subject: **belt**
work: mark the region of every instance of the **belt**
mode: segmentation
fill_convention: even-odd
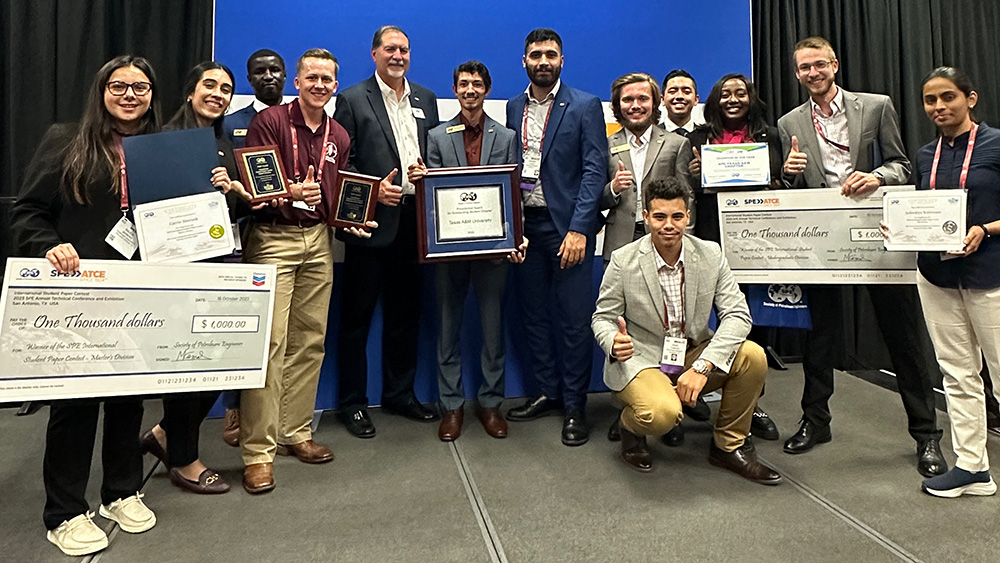
[[[279,215],[268,221],[255,219],[254,223],[275,226],[293,226],[301,228],[311,228],[321,223],[321,221],[317,219],[290,219]]]
[[[405,205],[414,204],[416,196],[413,194],[403,194],[400,200],[399,205]]]

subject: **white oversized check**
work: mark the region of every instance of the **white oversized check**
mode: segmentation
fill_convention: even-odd
[[[235,245],[224,194],[214,191],[136,205],[134,211],[140,251],[142,260],[148,262],[191,262],[231,254]]]
[[[701,147],[702,188],[743,188],[747,186],[768,186],[771,180],[770,173],[769,151],[767,143],[744,143],[740,144],[708,144]]]
[[[925,251],[936,252],[961,251],[964,247],[964,241],[967,231],[966,225],[967,197],[965,190],[957,189],[942,189],[899,192],[888,192],[883,199],[883,219],[889,232],[889,238],[885,240],[884,246],[891,251]]]
[[[916,254],[909,252],[887,252],[878,226],[882,216],[882,188],[861,199],[842,196],[837,188],[813,189],[720,193],[718,199],[723,251],[737,281],[741,283],[791,283],[846,284],[876,283],[915,284]],[[893,186],[888,191],[912,190],[914,186]]]
[[[46,259],[9,258],[0,299],[0,402],[264,387],[275,279],[274,265],[246,264],[151,264],[142,262],[81,260],[79,272],[68,276],[56,273]]]

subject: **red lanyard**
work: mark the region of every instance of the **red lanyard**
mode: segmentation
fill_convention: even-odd
[[[293,169],[296,182],[302,180],[300,173],[298,154],[298,145],[297,130],[295,125],[292,121],[292,104],[288,104],[288,108],[293,154]],[[331,128],[330,124],[331,118],[324,112],[326,119],[323,143],[321,146],[321,152],[316,169],[316,183],[321,184],[325,160],[325,156]]]
[[[830,145],[842,151],[849,152],[849,146],[838,143],[826,137],[826,136],[823,130],[825,128],[821,123],[818,117],[814,106],[810,103],[811,114],[812,120],[816,131],[820,138]]]
[[[968,143],[960,175],[959,186],[962,190],[966,189],[967,177],[969,172],[972,154],[978,129],[978,124],[974,122],[970,130]],[[936,177],[941,154],[943,137],[939,137],[933,161],[930,177],[930,189],[936,189]]]
[[[523,115],[522,130],[522,151],[528,151],[528,134],[527,129],[528,121],[528,117],[531,105],[530,90],[527,98]],[[545,120],[543,125],[541,138],[539,140],[539,154],[541,155],[548,119],[555,104],[554,95],[549,102],[549,106],[545,116]]]
[[[680,267],[681,273],[680,296],[681,327],[682,339],[686,334],[686,320],[684,312],[685,286],[685,270],[682,263]],[[670,325],[667,302],[664,299],[664,322],[665,334],[669,336],[670,332]]]
[[[118,153],[120,161],[120,185],[121,211],[125,214],[129,208],[129,204],[125,158],[123,147],[120,138],[116,136],[115,141],[115,147]]]

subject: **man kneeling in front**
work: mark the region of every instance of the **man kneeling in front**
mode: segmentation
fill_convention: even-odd
[[[754,410],[768,370],[765,352],[756,344],[746,340],[752,323],[748,308],[718,244],[684,234],[690,220],[689,203],[692,197],[688,187],[672,176],[653,181],[645,191],[643,217],[650,233],[614,252],[603,278],[591,328],[607,356],[603,380],[625,406],[620,417],[622,460],[637,471],[651,471],[652,460],[645,436],[665,434],[683,419],[682,404],[693,405],[700,394],[722,388],[722,398],[709,453],[709,462],[757,483],[776,486],[781,480],[780,474],[759,461],[748,437]],[[707,325],[714,304],[720,324],[714,333]]]

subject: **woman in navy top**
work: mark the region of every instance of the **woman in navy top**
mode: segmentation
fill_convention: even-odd
[[[990,476],[986,445],[986,418],[983,381],[979,375],[984,354],[992,377],[1000,374],[1000,240],[992,234],[1000,232],[1000,131],[974,121],[973,110],[979,98],[964,73],[952,67],[941,67],[929,73],[923,84],[924,111],[939,129],[939,137],[921,148],[917,160],[917,189],[966,189],[968,198],[967,227],[963,250],[945,253],[920,252],[918,258],[918,288],[929,332],[943,376],[956,461],[955,466],[945,474],[925,480],[921,489],[932,495],[953,498],[963,494],[992,495],[998,488]],[[999,379],[994,379],[994,388],[998,388]]]

